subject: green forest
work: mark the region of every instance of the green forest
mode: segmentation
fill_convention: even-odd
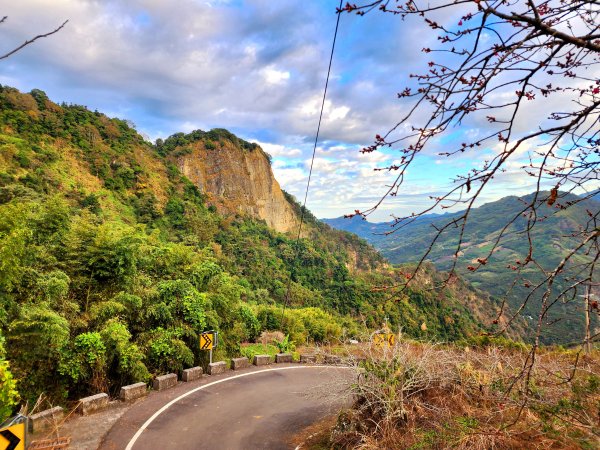
[[[221,336],[216,358],[238,357],[242,342],[254,342],[263,331],[280,330],[296,343],[336,343],[380,327],[386,316],[392,328],[415,338],[451,341],[479,332],[483,318],[474,314],[472,304],[485,305],[486,298],[461,281],[437,293],[417,282],[404,292],[391,294],[374,287],[397,285],[403,275],[364,241],[351,234],[331,229],[306,211],[306,231],[302,238],[275,232],[260,221],[241,216],[220,214],[203,193],[179,172],[173,157],[191,142],[202,142],[209,150],[225,139],[246,151],[263,151],[223,129],[182,133],[150,144],[129,123],[77,105],[55,104],[39,89],[26,94],[5,85],[0,88],[0,406],[0,420],[15,411],[19,404],[34,403],[41,394],[58,404],[95,392],[115,393],[124,384],[150,380],[153,376],[207,363],[207,355],[198,349],[198,334],[206,330],[218,330]],[[442,276],[428,266],[422,279],[431,281]],[[284,314],[282,309],[290,279],[290,300]],[[287,194],[298,214],[302,207]]]

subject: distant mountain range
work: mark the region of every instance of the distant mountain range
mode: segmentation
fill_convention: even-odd
[[[475,271],[468,270],[469,266],[475,266],[478,258],[486,258],[494,241],[509,218],[515,217],[527,202],[531,201],[533,194],[521,197],[511,196],[481,206],[472,210],[466,228],[457,263],[457,271],[475,286],[497,297],[505,296],[513,282],[516,272],[507,268],[526,258],[528,247],[527,237],[523,232],[527,225],[527,219],[521,216],[511,225],[497,247],[492,257]],[[599,210],[598,191],[582,196],[560,193],[556,204],[549,206],[542,201],[538,210],[539,219],[531,234],[536,262],[546,270],[553,269],[578,240],[570,235],[581,229],[589,218],[588,211],[594,213]],[[413,263],[421,259],[435,236],[436,229],[461,216],[462,212],[441,214],[430,214],[418,218],[411,223],[395,231],[391,223],[371,223],[357,216],[351,219],[340,218],[324,220],[329,226],[354,233],[370,242],[391,262],[396,264]],[[581,299],[575,298],[572,304],[556,304],[549,321],[558,320],[543,338],[547,342],[563,342],[581,339],[583,332],[583,313],[581,309]],[[428,258],[438,269],[447,270],[451,267],[458,240],[458,228],[450,228],[441,235],[432,247]],[[527,266],[521,273],[521,278],[507,296],[508,303],[515,309],[519,306],[529,291],[527,286],[539,279],[539,270]],[[522,314],[530,321],[539,314],[539,303],[535,301],[525,306]],[[578,255],[575,261],[582,262],[590,257]],[[544,192],[541,198],[546,198],[549,194]],[[572,205],[562,210],[561,205]]]

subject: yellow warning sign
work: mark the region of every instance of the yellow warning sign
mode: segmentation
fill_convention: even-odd
[[[391,333],[378,333],[373,336],[373,343],[382,347],[387,346],[391,347],[395,345],[395,334]]]
[[[0,450],[25,450],[25,423],[19,423],[11,426],[0,430]]]
[[[200,349],[205,350],[212,350],[215,345],[215,333],[202,333],[200,336]]]

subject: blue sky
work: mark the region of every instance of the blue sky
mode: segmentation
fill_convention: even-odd
[[[1,28],[1,51],[11,49],[33,35],[49,31],[68,18],[70,22],[60,33],[35,43],[0,64],[0,82],[23,90],[42,89],[55,101],[81,104],[133,122],[151,140],[178,132],[218,127],[227,128],[246,140],[259,142],[273,157],[274,173],[284,189],[303,199],[335,20],[337,1],[187,0],[170,1],[158,0],[20,0],[3,6],[1,13],[9,18]],[[365,16],[342,15],[329,92],[308,206],[319,217],[335,217],[374,205],[393,174],[372,171],[395,160],[395,151],[362,155],[358,150],[393,125],[407,107],[395,95],[407,84],[409,73],[421,70],[427,63],[419,49],[435,45],[435,35],[393,17],[376,13]],[[373,217],[376,221],[417,211],[425,205],[429,195],[437,195],[450,186],[452,178],[493,152],[492,148],[451,161],[435,156],[443,147],[439,143],[410,169],[408,182],[398,197],[386,202]],[[515,165],[483,197],[484,201],[530,192],[534,187]],[[444,146],[480,130],[466,127],[454,130]]]

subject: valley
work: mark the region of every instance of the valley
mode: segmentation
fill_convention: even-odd
[[[534,194],[521,197],[506,197],[473,209],[465,229],[461,247],[457,248],[459,233],[458,227],[450,227],[444,231],[432,246],[426,258],[440,271],[450,270],[455,261],[453,255],[457,252],[456,269],[457,273],[477,288],[488,292],[498,299],[506,299],[512,310],[516,312],[533,287],[543,278],[539,270],[551,272],[578,242],[578,233],[587,226],[591,213],[596,213],[600,208],[596,193],[580,196],[561,192],[559,201],[552,206],[546,205],[543,191],[540,195],[538,214],[539,218],[531,235],[535,264],[521,265],[526,259],[529,247],[527,232],[527,216],[520,213],[523,207],[531,202]],[[392,223],[372,223],[356,216],[351,219],[340,218],[323,220],[334,228],[355,233],[376,247],[392,264],[415,264],[423,258],[438,229],[462,216],[462,212],[424,215],[396,230]],[[545,329],[541,340],[548,344],[567,344],[580,342],[584,334],[583,289],[580,296],[556,306],[549,313],[548,321],[553,324]],[[520,315],[527,330],[521,330],[522,337],[530,337],[540,310],[539,295],[525,305]],[[592,261],[593,256],[577,255],[572,266]],[[516,216],[516,219],[499,239],[500,234],[507,220]],[[472,270],[478,264],[478,260],[486,260],[484,264]],[[595,287],[591,295],[599,295]],[[596,319],[594,327],[600,326]]]

